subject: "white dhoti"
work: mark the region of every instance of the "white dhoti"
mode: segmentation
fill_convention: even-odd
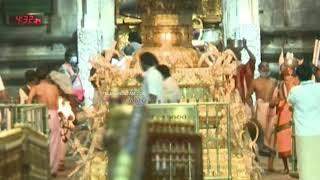
[[[320,150],[320,135],[316,135],[318,136],[296,136],[296,145],[297,157],[299,173],[299,179],[302,180],[319,180],[320,178],[320,170],[319,166],[320,158],[319,154]]]
[[[266,144],[270,147],[273,147],[274,145],[273,138],[272,137],[274,125],[277,123],[277,119],[276,108],[270,108],[269,104],[271,103],[267,102],[262,101],[264,100],[258,99],[256,103],[256,116],[258,121],[261,125],[263,130],[264,130],[264,135]]]
[[[61,144],[60,127],[60,121],[58,115],[57,110],[48,110],[49,116],[50,116],[49,121],[49,130],[50,128],[49,143],[50,161],[51,174],[57,173],[59,164],[61,158],[60,154],[61,148],[60,149]]]

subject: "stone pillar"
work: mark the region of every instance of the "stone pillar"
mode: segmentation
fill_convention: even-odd
[[[258,75],[257,71],[257,67],[261,61],[261,45],[260,30],[259,15],[259,11],[258,0],[224,0],[223,15],[224,13],[224,21],[223,19],[225,34],[225,42],[228,38],[237,39],[241,39],[243,38],[247,39],[247,43],[249,48],[256,57],[256,69],[255,76]],[[248,61],[248,54],[243,51],[242,54],[242,62],[245,63]]]
[[[89,61],[91,57],[92,57],[99,53],[103,50],[111,46],[114,38],[115,25],[114,18],[114,0],[78,0],[79,7],[78,18],[78,53],[79,61],[80,75],[85,91],[85,106],[91,106],[92,102],[94,90],[89,80],[91,65]]]

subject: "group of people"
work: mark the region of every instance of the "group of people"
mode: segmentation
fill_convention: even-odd
[[[65,61],[61,66],[57,67],[41,66],[35,70],[27,70],[25,73],[25,85],[19,89],[19,93],[18,95],[20,104],[33,104],[31,103],[43,104],[47,107],[49,116],[48,126],[49,128],[49,138],[50,168],[52,176],[56,176],[58,171],[64,169],[64,158],[67,147],[66,141],[69,135],[68,133],[73,126],[72,122],[75,120],[75,114],[83,98],[83,94],[75,87],[79,85],[79,77],[77,71],[72,64],[73,51],[70,49],[66,51],[65,57]],[[0,76],[0,100],[8,100],[8,96]]]
[[[317,162],[319,162],[319,156],[315,153],[319,151],[320,135],[320,119],[317,117],[320,112],[320,83],[315,81],[319,79],[319,69],[301,59],[300,63],[291,64],[283,63],[280,68],[281,77],[279,81],[270,77],[269,64],[264,62],[259,65],[259,70],[260,76],[252,81],[246,98],[249,99],[254,92],[256,96],[256,110],[254,116],[259,124],[262,128],[262,133],[264,137],[264,142],[268,147],[277,149],[279,157],[283,160],[285,173],[289,173],[288,159],[292,154],[292,138],[293,133],[292,124],[295,123],[296,147],[300,179],[306,179],[310,180],[320,178],[320,174],[317,170]],[[273,171],[273,156],[270,156],[268,164],[269,170]],[[315,80],[311,80],[314,74]]]
[[[271,78],[270,74],[269,64],[263,61],[258,67],[260,76],[254,80],[255,61],[255,57],[248,48],[244,39],[243,47],[247,52],[250,58],[248,62],[239,66],[236,78],[236,86],[243,102],[251,107],[253,119],[260,129],[260,136],[258,144],[260,155],[269,156],[268,167],[269,171],[274,171],[273,162],[276,151],[283,161],[284,167],[284,173],[289,173],[288,159],[292,154],[292,134],[293,120],[295,125],[297,144],[296,144],[300,175],[300,179],[309,179],[309,177],[320,177],[316,169],[315,160],[319,160],[315,153],[308,152],[313,146],[319,150],[319,146],[314,144],[319,144],[320,140],[320,120],[316,117],[320,113],[319,102],[320,92],[319,90],[320,86],[319,82],[320,78],[320,70],[302,59],[300,59],[302,63],[299,64],[297,58],[294,64],[287,63],[282,64],[280,68],[281,77],[278,79]],[[156,57],[151,53],[146,52],[140,55],[140,64],[144,74],[137,77],[142,84],[143,97],[146,103],[156,103],[179,102],[180,96],[179,88],[176,81],[171,77],[169,67],[163,65],[159,65]],[[238,52],[242,50],[231,46],[229,48],[234,51],[238,59],[241,60],[241,56]],[[253,103],[252,96],[254,92],[256,97],[255,106]],[[316,82],[310,79],[314,74]]]
[[[243,47],[247,52],[250,58],[248,62],[239,66],[236,78],[236,86],[239,93],[244,104],[247,104],[252,110],[252,117],[260,128],[261,140],[258,145],[260,154],[266,153],[269,158],[268,169],[273,171],[274,147],[278,152],[278,156],[283,159],[285,173],[289,173],[288,159],[292,154],[292,124],[295,124],[296,145],[300,175],[300,179],[304,179],[311,180],[320,178],[320,171],[317,171],[317,162],[320,162],[320,157],[316,154],[320,149],[320,120],[317,115],[320,114],[320,82],[320,69],[309,64],[305,61],[302,63],[294,65],[286,63],[281,65],[280,72],[281,76],[278,80],[271,78],[268,63],[263,62],[258,66],[260,75],[258,78],[254,79],[254,73],[256,60],[244,40]],[[65,63],[57,70],[48,69],[47,67],[40,67],[36,71],[28,70],[25,74],[26,85],[19,89],[20,104],[37,102],[46,105],[50,116],[49,123],[50,134],[49,141],[51,175],[55,176],[60,168],[62,169],[66,147],[65,140],[61,134],[61,114],[58,113],[61,99],[69,100],[72,106],[72,113],[76,112],[76,108],[83,99],[83,89],[75,89],[71,85],[81,86],[81,81],[76,70],[73,65],[73,57],[72,52],[67,51],[65,57]],[[159,65],[157,58],[152,53],[146,52],[140,55],[140,62],[143,73],[135,78],[142,83],[142,98],[144,103],[173,103],[178,102],[181,98],[181,93],[177,82],[171,75],[169,66],[163,65]],[[126,55],[132,56],[141,46],[137,34],[131,34],[129,38],[130,42],[128,46],[123,49]],[[1,77],[0,78],[0,101],[7,97]],[[241,56],[238,49],[230,45],[229,48],[234,51],[238,59],[241,60]],[[109,62],[115,65],[119,65],[118,58],[114,56]],[[73,119],[75,114],[69,113],[64,113],[66,119]],[[251,97],[255,92],[256,100],[256,105],[254,105]],[[312,80],[313,74],[316,81]],[[96,72],[92,71],[91,75]]]
[[[138,81],[142,82],[142,87],[143,99],[145,103],[175,103],[179,101],[181,97],[181,93],[177,82],[171,75],[169,67],[165,65],[159,65],[157,58],[151,53],[147,52],[140,55],[140,61],[141,67],[144,73],[137,77]]]

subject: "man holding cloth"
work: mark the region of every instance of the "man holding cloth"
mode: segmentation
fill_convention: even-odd
[[[59,92],[58,87],[50,82],[47,78],[49,71],[46,67],[42,67],[36,70],[40,83],[37,85],[32,87],[28,97],[27,104],[31,104],[34,98],[36,98],[38,103],[46,105],[48,109],[49,117],[49,130],[50,128],[49,144],[50,162],[51,174],[54,178],[56,176],[61,158],[61,147],[60,124],[60,120],[58,114],[58,104]]]
[[[300,180],[320,180],[320,173],[318,163],[320,162],[320,158],[319,154],[320,150],[320,116],[319,118],[320,110],[319,106],[320,104],[320,84],[315,82],[311,79],[313,74],[311,64],[304,63],[296,68],[296,73],[301,83],[290,91],[288,98],[288,103],[292,106],[293,110],[293,119],[295,124],[296,140],[297,157],[298,161],[299,173]]]

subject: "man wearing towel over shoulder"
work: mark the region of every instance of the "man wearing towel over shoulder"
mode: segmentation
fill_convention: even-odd
[[[288,103],[292,106],[293,110],[293,119],[295,124],[296,140],[296,146],[300,180],[320,180],[320,171],[319,166],[320,158],[319,154],[320,150],[320,107],[319,109],[320,101],[320,83],[315,83],[315,81],[311,80],[313,73],[311,64],[304,63],[296,68],[296,74],[301,82],[300,85],[294,87],[290,92],[288,96]]]
[[[37,85],[32,87],[29,95],[27,103],[30,105],[35,97],[38,103],[43,104],[47,106],[49,115],[50,117],[48,122],[50,131],[49,142],[50,161],[51,175],[56,177],[60,160],[61,149],[60,147],[61,143],[60,128],[60,122],[58,114],[58,103],[59,91],[56,85],[52,84],[47,78],[50,69],[46,67],[42,67],[36,70],[40,83]]]

